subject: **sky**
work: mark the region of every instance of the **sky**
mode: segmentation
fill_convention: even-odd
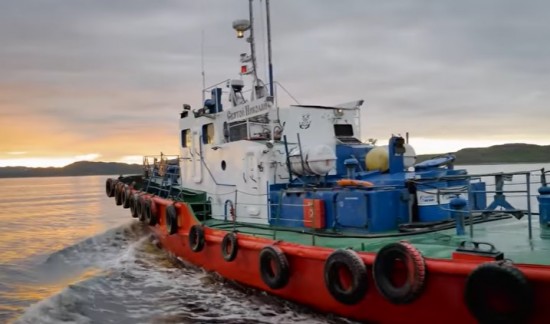
[[[393,134],[410,133],[411,143],[419,154],[451,152],[464,147],[481,147],[510,142],[550,145],[550,2],[497,0],[379,1],[271,0],[271,15],[274,76],[301,104],[330,105],[360,99],[366,100],[362,110],[362,139],[377,138],[382,144]],[[248,17],[248,0],[159,0],[94,0],[0,1],[0,166],[61,166],[80,160],[138,162],[143,154],[178,154],[178,120],[183,102],[199,108],[201,101],[201,52],[203,56],[207,85],[238,77],[240,53],[247,51],[247,43],[236,38],[231,26],[233,20]],[[266,17],[259,9],[266,3],[255,0],[259,73],[265,81],[265,34],[259,31]],[[280,92],[280,103],[292,103],[289,96]]]

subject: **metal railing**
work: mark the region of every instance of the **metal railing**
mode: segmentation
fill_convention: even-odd
[[[424,182],[432,180],[434,184],[442,181],[463,180],[467,180],[468,185],[445,188],[433,187],[437,192],[424,192],[428,194],[435,194],[437,197],[437,202],[440,208],[450,212],[452,208],[445,208],[446,204],[441,201],[441,196],[453,196],[466,195],[469,199],[473,197],[477,194],[485,194],[487,199],[489,194],[494,194],[493,199],[487,207],[483,209],[476,209],[472,208],[472,204],[468,202],[466,213],[469,225],[469,235],[473,238],[475,220],[476,216],[486,216],[492,213],[502,213],[512,215],[519,219],[525,214],[527,214],[529,239],[532,239],[532,215],[539,214],[532,209],[533,201],[537,195],[531,193],[537,190],[531,186],[538,184],[544,184],[544,175],[546,173],[544,169],[527,171],[460,175],[452,175],[429,179],[425,179],[421,182],[415,182],[429,187],[429,183]],[[482,180],[492,177],[493,181],[485,181],[487,190],[473,190],[469,184],[473,180]],[[523,186],[518,189],[505,189],[505,186]],[[518,176],[525,179],[520,182],[514,181]],[[532,180],[532,177],[540,177],[540,181]],[[520,208],[513,207],[520,204]],[[525,199],[522,203],[520,198]]]

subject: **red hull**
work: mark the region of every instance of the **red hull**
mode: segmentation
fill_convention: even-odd
[[[427,273],[426,285],[420,297],[409,304],[394,305],[380,295],[375,286],[372,275],[372,266],[375,257],[375,253],[358,253],[369,269],[368,288],[365,298],[355,305],[345,305],[334,299],[324,285],[324,266],[327,258],[333,249],[275,241],[244,234],[238,234],[238,253],[236,259],[231,262],[225,261],[222,254],[221,242],[227,231],[219,230],[205,227],[205,246],[201,252],[193,252],[189,246],[188,235],[191,226],[198,223],[187,205],[177,202],[179,228],[176,234],[168,235],[164,217],[159,217],[159,224],[151,228],[165,249],[181,258],[207,270],[216,272],[224,277],[268,292],[279,297],[309,306],[322,312],[330,313],[360,321],[391,323],[432,322],[461,323],[473,323],[477,322],[468,309],[464,301],[465,278],[482,262],[473,260],[426,259]],[[259,253],[262,248],[275,243],[287,256],[290,266],[290,280],[284,288],[275,290],[271,289],[262,281],[259,264]],[[548,315],[545,311],[550,307],[550,267],[533,265],[516,265],[525,275],[533,286],[535,303],[529,322],[536,323],[548,323]],[[157,206],[157,215],[164,215],[165,207],[174,202],[157,197],[152,197]]]

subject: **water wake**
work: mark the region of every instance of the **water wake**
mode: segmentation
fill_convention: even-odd
[[[219,276],[180,262],[156,247],[147,227],[135,222],[111,230],[54,253],[41,265],[39,271],[49,279],[67,277],[73,278],[60,292],[31,306],[15,323],[162,323],[283,323],[296,322],[319,323],[350,323],[343,319],[318,314],[302,307],[258,291],[225,280]]]

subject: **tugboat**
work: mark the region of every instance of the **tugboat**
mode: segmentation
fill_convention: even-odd
[[[266,85],[257,77],[252,4],[250,0],[250,18],[232,23],[240,39],[247,33],[251,53],[240,55],[241,78],[226,80],[203,90],[203,103],[194,109],[185,103],[179,117],[180,155],[144,156],[143,174],[123,176],[106,180],[106,194],[131,212],[131,216],[148,225],[163,247],[175,256],[229,279],[320,311],[362,321],[386,323],[411,322],[519,322],[548,323],[546,311],[550,306],[550,189],[546,182],[544,169],[540,171],[539,214],[531,211],[531,171],[510,173],[468,174],[466,170],[454,168],[455,157],[450,154],[416,164],[414,150],[404,137],[396,135],[390,137],[386,147],[360,141],[362,99],[334,105],[309,105],[279,106],[276,95],[277,85],[273,80],[269,40],[269,81]],[[527,198],[525,208],[515,208],[506,196],[505,185],[511,177],[523,179],[524,189],[514,188],[513,193],[523,193]],[[246,90],[244,77],[250,77],[250,89]],[[539,222],[531,221],[534,214],[539,216]],[[265,2],[269,16],[269,0]]]

